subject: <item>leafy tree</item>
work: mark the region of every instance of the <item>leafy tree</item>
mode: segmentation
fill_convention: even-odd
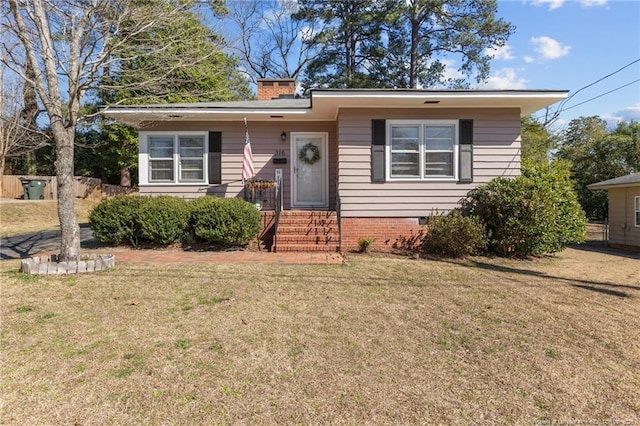
[[[195,36],[193,28],[175,22],[184,22],[196,0],[167,0],[149,1],[127,0],[7,0],[8,6],[0,29],[19,42],[19,48],[11,50],[3,41],[3,50],[12,54],[2,58],[3,63],[34,88],[45,111],[56,147],[56,173],[58,180],[58,214],[62,233],[60,256],[62,260],[73,260],[80,256],[79,228],[74,209],[73,177],[74,173],[74,145],[77,124],[86,117],[87,112],[81,110],[81,105],[86,102],[100,89],[115,92],[120,89],[129,91],[133,95],[172,92],[172,88],[193,79],[193,75],[181,71],[186,66],[200,64],[220,54],[218,50],[210,51],[179,49],[180,43]],[[24,58],[33,72],[32,76],[19,67]],[[155,60],[164,52],[170,52],[164,61]],[[105,76],[118,76],[105,83]]]
[[[485,80],[489,73],[489,63],[492,58],[486,49],[504,46],[514,29],[510,24],[496,17],[497,5],[495,0],[409,0],[405,1],[383,0],[351,0],[347,1],[303,0],[296,18],[306,21],[311,25],[320,21],[324,25],[306,42],[319,48],[319,54],[309,63],[306,86],[315,84],[332,87],[401,87],[406,88],[431,87],[443,84],[458,88],[467,86],[466,79],[474,75],[477,82]],[[462,60],[458,70],[464,77],[455,79],[445,79],[447,65],[444,59],[453,57]]]
[[[138,143],[138,133],[135,128],[116,122],[104,120],[98,120],[97,125],[87,128],[80,128],[76,135],[75,175],[98,177],[111,184],[126,186],[137,183]]]
[[[101,83],[100,97],[102,102],[109,104],[117,103],[130,105],[164,103],[179,103],[238,100],[251,98],[252,94],[244,75],[237,70],[237,61],[223,52],[223,40],[200,21],[197,15],[189,10],[185,10],[164,25],[150,28],[132,35],[125,34],[116,38],[121,41],[121,46],[113,55],[121,62],[121,66],[108,69],[108,74]],[[191,63],[184,63],[184,57],[201,59]],[[167,10],[175,7],[169,2],[161,2]],[[155,50],[154,56],[145,53],[151,48]],[[136,22],[131,24],[136,28],[144,24]],[[153,1],[137,2],[152,5]],[[177,33],[182,34],[180,39],[174,38]]]
[[[521,119],[521,153],[522,161],[545,164],[549,162],[550,157],[557,144],[557,137],[553,135],[538,121],[529,116]]]
[[[393,43],[390,50],[399,52],[392,62],[385,62],[382,75],[393,75],[393,69],[408,67],[408,74],[399,81],[393,82],[393,86],[415,88],[420,86],[427,87],[444,84],[454,87],[466,87],[465,79],[474,75],[477,82],[485,80],[489,74],[491,55],[486,52],[488,48],[502,47],[515,29],[510,24],[497,17],[497,2],[492,0],[409,0],[401,2],[393,2],[395,6],[394,15],[398,17],[392,28],[393,32],[389,38]],[[454,56],[462,61],[458,70],[465,78],[445,80],[446,63],[441,59]]]
[[[385,53],[382,41],[383,26],[386,16],[384,7],[387,3],[368,0],[301,0],[299,10],[293,17],[310,25],[312,31],[305,43],[317,49],[317,54],[309,63],[306,69],[306,78],[303,84],[305,88],[316,87],[355,88],[380,87],[379,83],[371,78],[368,68],[375,62],[379,62]]]
[[[145,104],[243,100],[253,96],[244,75],[237,68],[237,61],[222,51],[223,40],[200,22],[196,14],[186,10],[180,17],[162,28],[153,28],[126,40],[121,49],[115,53],[121,56],[129,71],[112,71],[102,84],[103,89],[99,93],[98,104],[126,104],[130,105]],[[98,116],[87,129],[79,131],[78,135],[84,143],[79,149],[80,161],[75,161],[80,173],[101,177],[109,182],[127,186],[136,181],[138,142],[137,131],[133,128]],[[151,57],[143,55],[147,45],[146,40],[152,38],[157,45],[167,45],[166,49],[159,50]],[[179,64],[185,54],[206,58],[191,64]],[[222,2],[214,3],[213,13],[222,14],[228,12]],[[179,31],[186,31],[186,37],[173,41],[173,34]],[[163,69],[168,64],[174,64],[172,72],[166,73]],[[143,84],[155,80],[160,84]],[[112,86],[118,90],[109,90]]]
[[[640,171],[640,148],[639,137],[640,123],[633,121],[629,123],[621,122],[614,131],[608,131],[606,122],[598,117],[581,117],[570,122],[567,129],[562,136],[562,142],[556,158],[567,160],[571,163],[571,170],[579,200],[588,217],[592,219],[603,219],[607,213],[607,194],[603,191],[593,191],[588,189],[586,185]]]

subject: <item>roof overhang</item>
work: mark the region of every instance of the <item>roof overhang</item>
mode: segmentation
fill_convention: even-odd
[[[335,121],[340,109],[351,108],[392,109],[405,108],[436,109],[457,108],[517,108],[523,117],[568,97],[568,91],[518,91],[444,90],[384,89],[316,89],[311,91],[310,99],[301,99],[281,102],[277,100],[271,101],[225,102],[194,104],[174,104],[107,107],[103,112],[108,116],[131,125],[138,125],[144,122],[190,121],[236,121],[246,118],[251,121]]]
[[[606,190],[615,188],[636,187],[640,187],[640,173],[632,174],[608,180],[587,185],[587,188],[593,190]]]

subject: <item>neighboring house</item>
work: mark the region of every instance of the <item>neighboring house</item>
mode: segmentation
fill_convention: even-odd
[[[357,248],[359,237],[375,238],[374,248],[387,248],[411,242],[420,230],[425,217],[454,209],[469,190],[498,176],[520,175],[520,118],[567,97],[567,91],[502,90],[324,89],[312,90],[309,99],[294,99],[295,83],[292,79],[258,81],[258,101],[130,106],[109,107],[106,114],[120,121],[136,126],[140,131],[139,181],[140,193],[145,195],[166,194],[190,198],[206,195],[229,197],[243,196],[246,192],[241,179],[245,133],[244,118],[247,120],[257,179],[274,180],[277,172],[282,174],[282,224],[291,222],[292,216],[306,216],[306,222],[314,221],[314,229],[301,230],[301,220],[295,227],[307,237],[284,236],[278,226],[277,250],[332,250]],[[335,222],[340,221],[340,236],[335,234]]]
[[[636,173],[588,185],[588,188],[594,190],[608,190],[608,214],[609,236],[609,245],[613,247],[636,250],[640,250],[640,173]]]

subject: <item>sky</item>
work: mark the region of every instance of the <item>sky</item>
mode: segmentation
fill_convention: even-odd
[[[613,126],[620,120],[640,120],[640,0],[498,0],[498,16],[517,27],[504,48],[494,53],[489,81],[481,88],[488,89],[536,89],[570,90],[571,99],[566,102],[554,127],[560,130],[571,120],[583,116],[600,116]],[[537,117],[545,114],[543,110],[533,115]]]

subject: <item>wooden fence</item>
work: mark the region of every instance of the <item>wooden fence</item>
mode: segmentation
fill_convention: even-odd
[[[76,198],[95,200],[99,200],[121,194],[137,192],[137,189],[115,185],[103,184],[100,178],[84,177],[74,177],[74,193]],[[46,181],[43,195],[45,200],[53,200],[57,199],[57,180],[56,176],[8,175],[2,175],[1,190],[0,196],[3,198],[23,198],[24,191],[22,179],[40,179]]]

